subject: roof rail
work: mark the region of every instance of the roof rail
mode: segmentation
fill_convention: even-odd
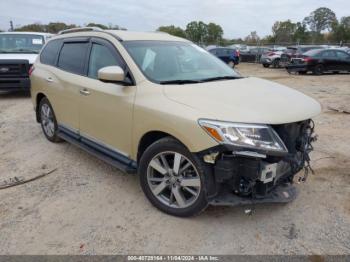
[[[104,30],[98,27],[77,27],[79,28],[74,28],[63,30],[58,32],[59,35],[64,34],[79,32],[92,31],[104,31]]]

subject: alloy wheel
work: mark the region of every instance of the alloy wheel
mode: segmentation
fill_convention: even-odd
[[[52,111],[49,105],[47,104],[43,104],[41,108],[41,120],[42,124],[45,134],[49,137],[53,137],[55,129],[55,125]]]
[[[191,206],[196,201],[200,194],[201,190],[201,178],[193,163],[183,155],[177,152],[168,151],[166,152],[162,152],[153,157],[151,161],[149,162],[147,170],[147,181],[153,195],[161,202],[167,206],[174,208],[185,208]]]

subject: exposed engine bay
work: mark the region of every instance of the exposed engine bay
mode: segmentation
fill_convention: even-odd
[[[285,154],[277,154],[266,151],[255,151],[223,146],[209,152],[204,152],[203,157],[212,176],[213,181],[217,188],[208,188],[208,196],[211,200],[211,204],[221,205],[233,205],[246,204],[256,202],[289,202],[295,198],[297,193],[293,185],[294,177],[299,171],[304,170],[304,175],[299,178],[298,182],[305,182],[310,171],[313,172],[310,163],[310,159],[309,155],[313,148],[312,144],[317,138],[314,133],[314,122],[310,120],[299,122],[272,126],[283,142],[288,150]]]

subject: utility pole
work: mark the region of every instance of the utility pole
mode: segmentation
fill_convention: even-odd
[[[13,22],[11,19],[10,24],[10,31],[14,31]]]

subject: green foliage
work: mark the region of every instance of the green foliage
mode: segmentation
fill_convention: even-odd
[[[223,34],[223,30],[221,26],[214,23],[209,23],[207,26],[207,36],[206,43],[209,44],[218,44],[222,42]]]
[[[321,7],[312,12],[309,16],[304,19],[305,24],[309,25],[310,30],[319,34],[320,33],[325,30],[331,30],[332,28],[332,24],[337,21],[337,19],[335,13],[330,9],[325,7]]]
[[[172,35],[184,38],[186,38],[185,32],[182,28],[178,27],[173,26],[175,25],[171,25],[169,26],[161,26],[156,30],[158,31],[165,32]]]
[[[350,16],[346,16],[348,17],[342,17],[339,23],[337,22],[333,23],[332,27],[332,31],[331,40],[339,42],[341,41],[346,42],[350,42]]]
[[[276,21],[272,28],[273,37],[275,41],[275,42],[282,43],[289,43],[293,41],[294,35],[296,31],[297,25],[289,20],[285,20],[287,21]]]
[[[54,33],[54,34],[59,32],[59,31],[71,28],[77,27],[77,26],[73,24],[69,25],[66,24],[61,22],[56,22],[52,23],[51,21],[51,23],[44,25],[46,24],[31,24],[20,27],[15,29],[14,31],[20,31],[37,32],[41,32]]]
[[[189,23],[188,23],[186,27],[185,33],[187,38],[192,41],[199,44],[204,44],[206,41],[208,37],[208,25],[201,21],[193,21]]]
[[[96,23],[89,23],[85,26],[90,27],[97,27],[102,29],[105,30],[109,29],[109,27],[105,25]]]

